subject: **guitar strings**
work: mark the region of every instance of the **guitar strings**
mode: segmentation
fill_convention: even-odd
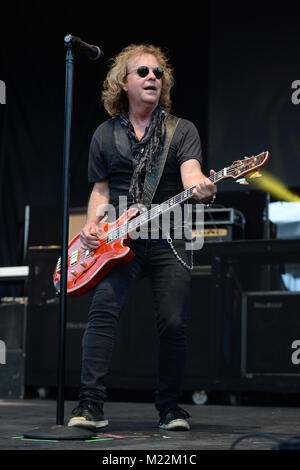
[[[208,177],[212,182],[217,182],[220,177],[224,176],[226,169],[226,177],[234,174],[236,169],[239,169],[241,166],[245,168],[245,163],[246,163],[247,170],[251,170],[252,157],[248,159],[246,162],[237,162],[237,164],[234,164],[229,167],[223,169]],[[98,238],[100,242],[98,247],[95,250],[99,249],[103,245],[106,243],[107,237],[115,232],[119,232],[122,227],[124,228],[127,224],[128,229],[128,220],[126,223],[118,227],[115,227],[111,230],[102,235]],[[182,197],[184,193],[188,194],[190,192],[196,187],[194,186],[187,189],[181,193],[166,201],[163,204],[167,205],[173,198],[174,204],[178,203]],[[79,256],[77,260],[76,264],[84,259],[89,257],[94,250],[79,249]],[[160,211],[156,215],[155,212],[156,207],[149,210],[146,214],[150,214],[150,217],[147,221],[151,219],[153,211],[154,218],[159,215]],[[132,227],[134,228],[138,227],[139,223],[140,223],[141,215],[140,215],[134,219],[136,227]],[[145,214],[141,214],[144,216],[145,218]]]

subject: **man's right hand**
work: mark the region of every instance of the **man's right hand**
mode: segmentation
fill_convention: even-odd
[[[94,250],[98,248],[100,243],[99,238],[98,225],[95,223],[87,223],[83,228],[80,233],[80,239],[83,249],[88,250]]]
[[[107,206],[109,202],[109,185],[108,181],[96,182],[91,193],[88,206],[87,217],[87,221],[80,233],[80,239],[83,249],[92,251],[98,248],[100,243],[101,234],[99,231],[98,223],[102,220],[105,215],[105,211]]]

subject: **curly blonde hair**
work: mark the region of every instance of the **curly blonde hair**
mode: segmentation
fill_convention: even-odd
[[[127,95],[123,88],[126,83],[126,78],[128,71],[128,61],[134,57],[144,54],[151,54],[156,58],[159,64],[164,69],[164,74],[162,78],[162,87],[160,99],[160,103],[165,111],[170,112],[171,108],[171,104],[170,91],[174,83],[173,71],[166,54],[161,48],[153,45],[143,44],[131,44],[123,49],[111,62],[109,71],[103,84],[102,99],[104,107],[110,116],[116,116],[121,114],[123,110],[128,108],[128,102]]]

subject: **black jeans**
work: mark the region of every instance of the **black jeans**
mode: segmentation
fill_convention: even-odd
[[[114,345],[115,334],[120,314],[126,305],[127,301],[135,286],[137,281],[145,275],[149,276],[154,297],[154,302],[156,309],[156,323],[159,341],[158,362],[158,374],[157,389],[155,393],[155,407],[160,411],[167,407],[177,406],[179,399],[183,379],[186,355],[186,333],[191,273],[175,256],[165,239],[153,240],[149,238],[145,240],[140,239],[131,241],[130,246],[136,254],[133,260],[128,263],[119,265],[113,268],[104,279],[95,287],[90,308],[87,327],[83,337],[82,369],[80,393],[80,400],[87,399],[103,404],[106,398],[106,378],[108,373]],[[190,251],[185,251],[183,241],[174,240],[178,254],[190,265]]]

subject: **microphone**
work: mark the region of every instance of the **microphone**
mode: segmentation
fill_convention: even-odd
[[[69,34],[64,37],[64,42],[66,46],[72,45],[76,48],[81,52],[85,53],[91,60],[95,60],[99,59],[102,54],[103,56],[103,53],[98,46],[88,44],[77,37],[70,34]]]

